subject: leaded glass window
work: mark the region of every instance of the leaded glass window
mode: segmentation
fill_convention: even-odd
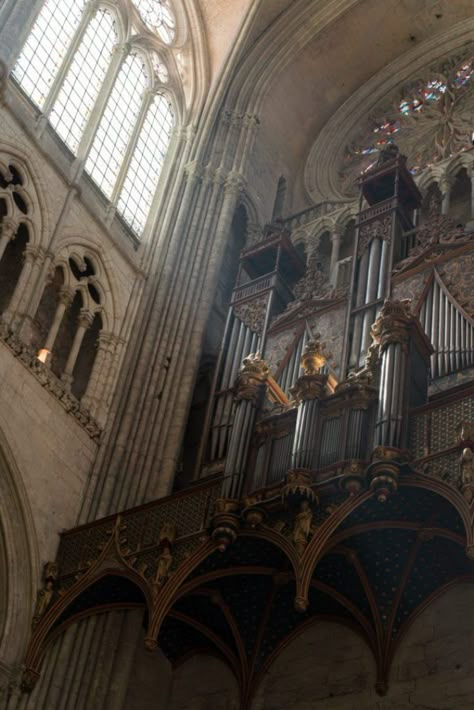
[[[154,97],[152,104],[148,110],[136,145],[118,202],[118,210],[126,221],[136,233],[140,234],[143,230],[153,198],[168,146],[173,123],[173,113],[168,99],[163,94],[159,94]]]
[[[141,58],[132,54],[127,57],[122,66],[100,122],[85,168],[95,182],[107,196],[111,197],[124,155],[137,121],[142,103],[144,91],[147,85],[147,79]]]
[[[175,18],[169,0],[108,0],[104,5],[83,0],[45,0],[12,73],[14,80],[44,114],[43,128],[47,121],[79,161],[75,165],[76,176],[84,169],[137,235],[141,233],[147,220],[168,146],[174,119],[170,101],[160,90],[165,82],[174,93],[173,82],[179,80],[169,72],[171,54],[177,55]]]
[[[43,107],[54,80],[70,45],[75,32],[79,25],[84,7],[84,0],[46,0],[38,17],[28,37],[21,54],[13,70],[13,76],[23,90],[39,108]]]
[[[89,23],[82,40],[76,52],[57,99],[53,106],[50,117],[50,123],[72,151],[76,152],[80,140],[86,123],[96,100],[110,62],[113,47],[116,40],[112,17],[108,12],[100,10]]]

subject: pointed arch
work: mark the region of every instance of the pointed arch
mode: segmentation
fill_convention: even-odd
[[[2,578],[2,603],[0,607],[0,684],[3,675],[7,681],[9,673],[15,669],[21,661],[29,637],[34,599],[40,573],[40,559],[36,532],[27,492],[24,486],[22,477],[3,431],[0,428],[0,546],[4,554],[0,553],[0,578]],[[4,564],[7,568],[1,569]]]

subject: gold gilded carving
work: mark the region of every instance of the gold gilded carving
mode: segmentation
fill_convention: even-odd
[[[170,569],[173,561],[173,556],[169,545],[165,545],[161,553],[158,558],[158,562],[154,580],[154,584],[155,588],[161,587],[168,578],[170,573]]]
[[[317,503],[319,499],[311,487],[312,480],[309,472],[302,469],[295,469],[288,472],[286,482],[282,490],[282,498],[284,501],[294,497],[306,499]]]
[[[224,552],[230,544],[234,542],[240,527],[239,512],[240,508],[238,500],[232,499],[228,499],[220,498],[216,500],[214,515],[212,519],[212,539],[217,543],[219,551]]]
[[[236,317],[240,320],[254,332],[260,335],[262,334],[267,308],[268,298],[268,294],[263,295],[237,304],[233,306],[233,310]]]
[[[44,581],[44,588],[38,591],[32,623],[32,627],[35,628],[39,621],[50,605],[58,595],[57,589],[58,575],[58,568],[56,562],[47,562],[44,567],[43,577]]]
[[[299,555],[302,555],[311,537],[315,531],[315,527],[312,523],[313,517],[313,513],[307,500],[303,500],[300,506],[300,510],[296,516],[292,534],[292,539],[297,551]]]
[[[474,423],[470,421],[462,421],[456,428],[457,439],[459,443],[470,442],[474,442]]]
[[[461,480],[461,490],[464,497],[470,505],[474,498],[474,453],[470,447],[465,447],[462,452],[460,463],[461,472],[460,476]]]
[[[243,360],[243,364],[237,377],[236,386],[236,400],[251,400],[256,401],[261,394],[270,373],[268,366],[265,361],[261,358],[261,354],[257,352],[249,355]]]
[[[332,355],[326,351],[326,345],[321,342],[319,332],[305,345],[301,359],[301,366],[305,375],[314,375],[320,373],[321,369]]]
[[[164,543],[168,544],[170,546],[174,543],[176,536],[176,526],[174,522],[170,521],[165,521],[162,525],[159,532],[159,536],[158,540],[159,544]]]

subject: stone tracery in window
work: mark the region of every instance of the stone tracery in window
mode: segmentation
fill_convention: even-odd
[[[132,0],[146,25],[152,30],[158,33],[162,40],[168,43],[172,42],[175,36],[176,28],[175,18],[169,3],[165,0]]]
[[[102,7],[100,2],[85,2],[81,0],[46,0],[12,72],[12,77],[38,108],[43,110],[49,122],[99,188],[112,203],[135,234],[141,235],[146,223],[175,120],[171,99],[163,94],[162,85],[169,84],[172,93],[180,88],[173,86],[173,81],[179,81],[176,68],[171,82],[168,62],[173,61],[170,47],[176,35],[174,15],[168,0],[112,0]],[[121,27],[128,27],[129,35],[123,36]],[[118,20],[125,13],[129,13],[131,22],[125,16]],[[137,11],[144,22],[139,23]]]
[[[455,153],[470,148],[472,144],[472,113],[474,106],[474,57],[471,52],[462,58],[456,57],[429,72],[429,74],[409,84],[377,110],[377,117],[372,117],[367,125],[347,147],[341,172],[346,189],[352,186],[357,175],[370,169],[377,160],[378,150],[388,143],[395,141],[407,158],[410,169],[414,174],[431,164],[449,157]]]

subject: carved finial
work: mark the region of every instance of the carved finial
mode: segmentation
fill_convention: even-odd
[[[328,357],[332,357],[329,352],[325,352],[326,348],[325,344],[321,342],[319,332],[312,339],[308,341],[303,351],[301,359],[301,366],[305,375],[312,375],[319,374],[326,362]]]

